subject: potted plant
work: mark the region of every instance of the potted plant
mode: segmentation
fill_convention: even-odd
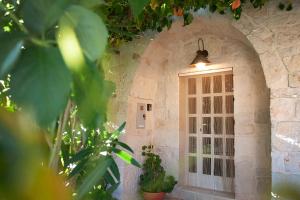
[[[140,176],[140,183],[139,181],[141,191],[142,191],[144,199],[147,200],[160,200],[164,199],[165,195],[165,193],[170,193],[173,189],[177,182],[173,176],[167,176],[165,171],[163,167],[161,165],[161,160],[160,156],[154,153],[153,150],[153,145],[149,145],[147,146],[143,146],[142,149],[142,154],[145,158],[145,160],[142,167],[143,172]]]

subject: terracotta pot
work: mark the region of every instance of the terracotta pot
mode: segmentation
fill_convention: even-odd
[[[143,196],[145,200],[163,200],[165,196],[165,193],[164,192],[154,193],[147,192],[143,192]]]
[[[173,15],[178,16],[183,16],[184,12],[182,8],[178,7],[174,7],[173,10]]]

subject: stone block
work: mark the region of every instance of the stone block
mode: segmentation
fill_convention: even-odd
[[[263,53],[269,50],[272,46],[273,42],[273,38],[271,37],[265,38],[267,39],[262,39],[258,37],[253,35],[250,35],[246,38],[248,38],[251,43],[252,43],[254,47],[258,54],[259,53]]]
[[[236,177],[238,177],[238,179],[235,179],[236,193],[252,194],[256,192],[255,183],[256,183],[255,176],[252,176],[255,174],[254,163],[251,159],[240,162],[236,161],[235,163],[236,171]]]
[[[275,89],[271,90],[271,99],[278,98],[300,98],[300,88],[286,88],[284,89]]]
[[[286,156],[284,161],[285,167],[285,172],[288,173],[296,174],[300,175],[300,152],[291,152],[287,154],[289,155],[287,156]]]
[[[290,74],[289,75],[289,86],[292,87],[299,88],[300,86],[300,72],[295,72]]]
[[[269,51],[259,55],[262,65],[268,87],[272,89],[281,88],[286,88],[288,85],[288,74],[286,69],[279,56],[276,55],[276,52],[269,52]]]
[[[271,178],[271,168],[256,168],[256,177],[260,177]]]
[[[271,175],[270,177],[258,177],[257,180],[256,188],[257,194],[257,200],[263,200],[270,199],[271,191],[271,184],[272,186],[271,181],[272,183],[271,179]]]
[[[274,148],[271,154],[272,160],[272,172],[277,172],[284,173],[285,171],[284,158],[286,155],[286,153],[283,153],[279,151],[274,151]]]
[[[282,59],[286,60],[285,64],[288,65],[290,60],[291,60],[291,57],[296,55],[300,54],[300,47],[298,46],[285,47],[281,47],[279,46],[277,50],[281,58],[284,58]],[[284,59],[287,58],[289,59]]]
[[[276,147],[276,150],[284,152],[284,151],[288,152],[289,151],[300,151],[300,122],[279,122],[275,130],[275,133],[272,138],[272,144],[275,149]]]
[[[270,111],[267,107],[266,109],[262,109],[255,112],[254,115],[254,122],[257,123],[263,124],[271,122],[270,121]]]
[[[249,21],[247,17],[243,16],[243,12],[242,14],[242,18],[241,16],[240,20],[234,20],[232,24],[233,26],[239,30],[245,35],[247,35],[251,33],[251,32],[254,28],[253,24]]]
[[[265,28],[260,27],[260,28],[253,30],[247,37],[253,46],[257,53],[261,53],[271,50],[274,43],[273,40],[274,34],[267,29]]]
[[[256,138],[256,143],[255,147],[256,151],[255,157],[257,162],[256,167],[261,169],[266,168],[270,170],[271,170],[271,155],[270,157],[271,151],[271,136],[269,135],[263,135]]]
[[[299,54],[292,56],[288,63],[287,62],[287,67],[290,73],[293,72],[291,73],[295,72],[299,72],[300,70],[300,54]]]
[[[249,123],[244,123],[242,124],[236,124],[235,127],[235,132],[239,133],[239,135],[253,135],[254,133],[255,128],[253,124]]]
[[[297,101],[296,104],[296,119],[299,120],[300,120],[300,101]]]
[[[235,199],[238,200],[257,200],[255,196],[252,194],[237,193],[235,193]]]
[[[280,121],[291,121],[295,119],[295,99],[281,98],[277,98],[275,99],[271,99],[270,111],[271,115],[271,120]]]
[[[289,27],[284,27],[286,28],[280,30],[282,31],[277,34],[277,45],[282,47],[286,46],[286,47],[295,45],[300,44],[300,39],[299,41],[300,35],[300,24],[298,25],[293,26]]]

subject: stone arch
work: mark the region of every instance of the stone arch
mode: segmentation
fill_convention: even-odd
[[[237,135],[235,147],[237,152],[236,159],[236,184],[235,195],[236,199],[254,198],[253,199],[263,198],[270,195],[271,177],[271,141],[269,111],[269,97],[268,86],[272,85],[272,75],[267,74],[268,70],[262,68],[259,57],[252,45],[242,32],[233,27],[230,21],[217,16],[196,18],[191,25],[183,27],[181,20],[174,23],[171,29],[158,34],[148,46],[140,59],[140,63],[134,77],[128,100],[127,130],[128,134],[124,139],[139,152],[141,145],[151,143],[157,146],[157,150],[163,158],[165,166],[169,172],[178,178],[182,179],[181,168],[179,164],[181,157],[180,153],[179,102],[179,84],[178,73],[190,72],[194,69],[187,68],[188,63],[194,58],[197,47],[196,41],[200,36],[204,39],[206,47],[210,54],[210,60],[215,64],[209,67],[215,69],[227,67],[232,67],[235,78],[236,92],[235,112]],[[153,104],[153,111],[147,117],[146,128],[141,130],[135,128],[137,103],[148,103]],[[136,192],[136,188],[131,186],[137,184],[138,170],[132,170],[127,173],[125,168],[123,191],[124,199],[133,199],[132,195]],[[180,188],[177,194],[184,194]],[[262,152],[256,151],[261,148]]]

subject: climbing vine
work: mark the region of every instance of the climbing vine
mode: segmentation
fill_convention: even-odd
[[[159,32],[166,28],[170,28],[173,22],[177,18],[184,18],[184,25],[187,25],[191,23],[193,19],[193,13],[198,11],[200,9],[206,9],[212,12],[216,12],[222,15],[228,13],[232,14],[235,19],[239,19],[241,15],[243,5],[248,2],[245,0],[171,0],[142,0],[139,7],[140,12],[135,14],[136,9],[131,9],[130,0],[106,0],[104,4],[96,5],[93,9],[98,13],[99,13],[105,22],[109,32],[109,41],[112,46],[118,46],[121,41],[130,41],[136,36],[147,30],[155,30]],[[254,8],[260,8],[265,4],[267,0],[250,0]]]

